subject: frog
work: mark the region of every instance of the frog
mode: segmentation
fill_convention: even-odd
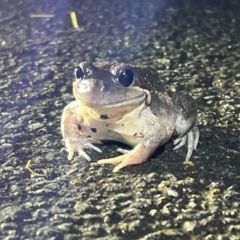
[[[179,149],[187,143],[187,153],[185,159],[186,162],[192,157],[193,151],[197,149],[200,135],[198,125],[197,116],[198,106],[195,99],[188,94],[181,92],[175,92],[171,98],[160,81],[160,76],[154,68],[140,64],[130,64],[113,61],[98,60],[94,62],[86,61],[81,62],[75,69],[75,79],[72,84],[73,90],[74,101],[70,102],[63,110],[61,121],[61,132],[65,145],[64,149],[68,154],[68,159],[71,160],[74,156],[75,152],[90,162],[91,158],[84,150],[91,149],[100,153],[103,151],[95,144],[102,144],[105,140],[121,142],[131,147],[130,150],[119,148],[116,150],[122,154],[116,157],[97,160],[99,164],[116,164],[112,172],[117,172],[121,169],[130,165],[140,164],[147,161],[159,147],[164,145],[172,139],[174,146],[173,150]]]

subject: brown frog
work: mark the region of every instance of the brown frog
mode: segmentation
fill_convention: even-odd
[[[133,147],[132,150],[117,149],[124,155],[113,158],[99,160],[98,164],[118,164],[113,171],[116,172],[125,166],[142,163],[149,159],[158,147],[164,144],[173,136],[178,136],[174,141],[175,149],[182,147],[187,142],[188,151],[185,160],[189,160],[197,146],[199,138],[199,131],[197,125],[197,105],[194,99],[188,95],[181,93],[175,93],[171,99],[168,95],[159,81],[159,77],[156,71],[150,67],[138,65],[131,65],[115,62],[99,61],[94,63],[86,62],[81,62],[75,71],[76,80],[73,83],[73,93],[76,100],[67,105],[63,112],[61,123],[61,129],[65,144],[65,149],[68,153],[68,160],[72,159],[75,151],[90,161],[90,158],[83,149],[88,148],[101,152],[99,148],[93,145],[93,143],[101,143],[101,140],[111,140],[123,142]]]

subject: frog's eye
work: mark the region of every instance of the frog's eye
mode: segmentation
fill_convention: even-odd
[[[84,74],[81,68],[79,66],[75,68],[75,76],[78,80],[79,79],[83,78]]]
[[[126,69],[122,71],[118,77],[119,82],[122,86],[126,87],[130,86],[133,82],[133,74],[132,70],[128,69]]]

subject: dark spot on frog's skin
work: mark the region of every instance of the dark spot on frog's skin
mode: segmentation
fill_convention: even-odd
[[[110,125],[106,124],[106,128],[107,127]]]
[[[144,136],[141,132],[139,133],[134,133],[133,137],[144,137]]]
[[[96,133],[97,131],[97,129],[95,128],[90,128],[93,133]]]
[[[79,132],[81,130],[81,126],[80,125],[77,125],[78,127]]]
[[[108,130],[109,133],[112,131]]]
[[[108,118],[107,114],[102,114],[101,116],[100,114],[100,119],[108,119]]]
[[[121,125],[124,126],[124,124]]]

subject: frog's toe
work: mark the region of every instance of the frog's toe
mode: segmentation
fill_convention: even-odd
[[[68,160],[71,160],[73,158],[74,152],[73,150],[68,147],[69,148],[64,148],[66,147],[62,148],[61,148],[60,152],[67,152],[68,154]]]
[[[92,149],[100,153],[102,153],[102,150],[99,148],[95,146],[90,143],[88,143],[85,145],[85,149],[86,148]]]
[[[75,138],[66,138],[65,140],[65,144],[66,148],[65,146],[64,151],[68,152],[68,160],[71,160],[73,157],[76,150],[76,146],[77,147]]]
[[[188,144],[187,147],[188,149],[187,154],[185,160],[186,161],[187,161],[191,158],[194,148],[194,135],[192,130],[190,130],[187,135]]]
[[[122,162],[124,159],[124,155],[122,155],[117,157],[111,158],[98,160],[98,163],[101,164],[114,164]]]
[[[130,150],[122,149],[123,148],[118,148],[116,151],[120,153],[125,154],[129,153]]]
[[[121,169],[129,165],[130,165],[132,164],[127,161],[122,161],[121,163],[116,166],[113,170],[113,172],[117,172]]]
[[[82,149],[80,149],[78,150],[79,156],[83,156],[87,161],[91,161],[91,159],[87,153]]]
[[[98,161],[99,164],[112,164],[121,163],[117,165],[113,170],[113,172],[117,172],[118,171],[124,167],[129,166],[127,165],[131,165],[131,162],[129,158],[126,158],[126,155],[121,155],[123,156],[119,156],[114,158],[107,159],[103,159]]]
[[[73,158],[75,150],[73,145],[70,144],[66,149],[66,150],[68,153],[68,160],[71,160]]]
[[[68,154],[68,160],[71,160],[72,159],[74,155],[74,151],[69,151]]]
[[[200,135],[199,130],[197,126],[195,126],[188,132],[187,136],[188,144],[187,149],[188,147],[188,151],[186,156],[185,161],[188,161],[191,157],[194,149],[195,151],[196,149],[199,141],[199,137]]]
[[[92,144],[88,142],[84,144],[80,144],[78,147],[78,152],[80,156],[83,156],[86,160],[91,161],[91,159],[87,153],[83,150],[83,147],[86,148],[92,149],[98,152],[102,153],[102,150]]]
[[[178,138],[174,140],[174,145],[176,145],[173,150],[175,150],[181,148],[187,141],[187,146],[188,150],[187,153],[185,160],[186,161],[188,161],[191,157],[193,153],[193,150],[196,150],[199,140],[199,130],[197,126],[194,126],[186,135],[182,137],[178,137]]]
[[[193,130],[194,136],[194,150],[198,149],[197,148],[197,147],[199,140],[200,135],[199,128],[196,126],[195,125]]]
[[[174,140],[173,144],[176,145],[173,149],[174,150],[176,150],[180,148],[185,145],[187,137],[186,134],[185,136],[181,138],[181,137],[178,138]]]
[[[96,151],[101,153],[102,151],[102,150],[95,146],[89,141],[91,140],[80,138],[69,138],[65,139],[65,144],[66,148],[65,149],[68,153],[68,160],[71,160],[73,157],[75,152],[78,152],[79,155],[84,157],[86,160],[90,161],[91,159],[88,155],[83,149],[87,148],[92,149]]]

